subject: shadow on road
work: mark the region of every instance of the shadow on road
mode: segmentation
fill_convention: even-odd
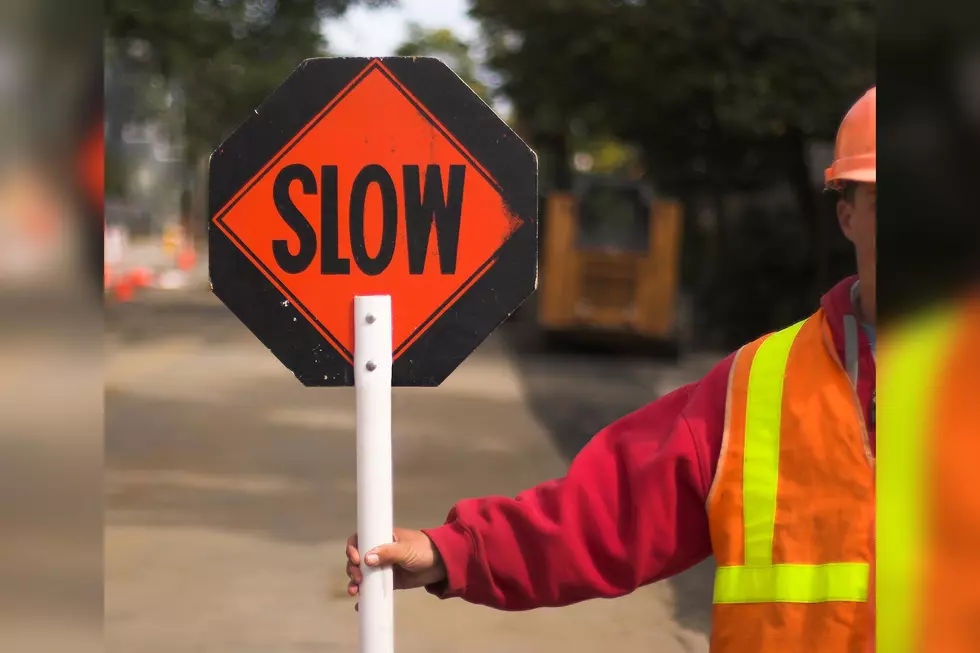
[[[649,371],[662,367],[665,372],[677,366],[677,359],[670,348],[651,345],[642,348],[574,339],[545,341],[537,332],[532,321],[522,316],[503,325],[500,332],[512,353],[526,390],[526,400],[538,420],[549,432],[556,447],[569,463],[595,434],[607,425],[658,398],[657,387],[662,385],[664,374]],[[675,619],[684,629],[709,634],[711,625],[711,606],[715,567],[713,559],[709,559],[668,581],[675,594]]]
[[[680,625],[689,630],[706,634],[710,634],[712,613],[712,597],[716,565],[712,556],[685,572],[667,581],[671,586],[674,592],[675,606],[675,618]]]
[[[543,338],[529,319],[514,319],[500,327],[499,333],[513,357],[526,392],[525,399],[537,419],[550,433],[553,443],[569,462],[588,442],[603,427],[656,399],[657,374],[650,375],[651,362],[664,359],[656,348],[640,352],[609,343],[591,342],[573,338],[558,340]]]

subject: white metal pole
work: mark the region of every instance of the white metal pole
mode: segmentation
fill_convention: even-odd
[[[354,297],[355,338],[354,365],[356,398],[357,467],[357,513],[358,549],[362,554],[374,547],[392,541],[393,525],[393,496],[391,438],[392,310],[390,295]],[[368,568],[362,563],[362,580],[359,590],[360,653],[394,653],[394,627],[393,574],[391,569]]]

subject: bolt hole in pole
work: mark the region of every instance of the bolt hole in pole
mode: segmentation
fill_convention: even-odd
[[[392,322],[390,295],[360,296],[354,298],[355,325],[354,364],[356,403],[357,477],[357,525],[359,550],[363,553],[376,546],[392,542],[393,522],[393,501],[391,435]],[[393,570],[367,568],[362,564],[362,579],[359,596],[359,653],[394,653]]]

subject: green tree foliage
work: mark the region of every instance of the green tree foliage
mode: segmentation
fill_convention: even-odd
[[[686,2],[663,0],[474,0],[471,13],[482,22],[490,45],[490,64],[504,75],[503,89],[535,133],[558,133],[576,119],[599,131],[607,130],[642,147],[650,170],[664,183],[681,186],[691,182],[731,184],[749,183],[763,175],[786,170],[787,160],[798,156],[801,139],[831,138],[845,108],[873,82],[875,62],[875,0],[693,0]]]
[[[478,65],[473,56],[471,46],[446,28],[428,29],[412,22],[408,27],[408,39],[398,47],[395,53],[398,56],[428,56],[437,58],[448,66],[482,99],[489,104],[493,98],[491,90],[484,82],[480,80],[477,73]]]
[[[209,152],[305,58],[323,55],[326,45],[320,28],[323,20],[342,15],[353,4],[376,6],[389,4],[391,0],[170,0],[107,0],[105,6],[105,30],[130,69],[154,73],[179,84],[186,102],[186,129],[188,159],[194,160]]]
[[[831,140],[846,109],[875,81],[876,0],[472,0],[471,15],[482,23],[488,45],[488,64],[503,76],[502,90],[512,101],[525,136],[536,146],[542,161],[542,186],[568,184],[571,141],[611,136],[639,147],[645,170],[659,188],[686,201],[712,206],[715,217],[710,233],[686,228],[686,276],[715,297],[736,300],[735,307],[719,307],[712,317],[716,323],[738,322],[738,308],[754,301],[772,303],[785,296],[798,298],[791,312],[813,305],[816,289],[824,289],[840,271],[829,269],[835,260],[834,227],[821,208],[814,182],[821,171],[810,169],[808,145]],[[725,200],[736,193],[764,190],[785,183],[793,192],[796,209],[762,212],[757,202],[752,214],[731,215]],[[778,249],[758,237],[778,233],[787,236]],[[751,296],[739,290],[755,286],[771,289]],[[736,259],[742,276],[732,278]],[[746,328],[758,334],[760,321]],[[691,217],[696,204],[687,202]]]
[[[575,149],[576,153],[583,153],[592,156],[592,167],[590,171],[597,174],[612,175],[629,178],[639,176],[635,150],[614,139],[607,137],[586,140],[581,143],[576,143]]]

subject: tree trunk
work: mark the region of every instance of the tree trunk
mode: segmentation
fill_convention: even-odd
[[[543,150],[547,151],[551,162],[551,186],[556,190],[567,190],[571,188],[572,182],[572,173],[567,134],[563,132],[559,133],[538,134],[535,140]]]

